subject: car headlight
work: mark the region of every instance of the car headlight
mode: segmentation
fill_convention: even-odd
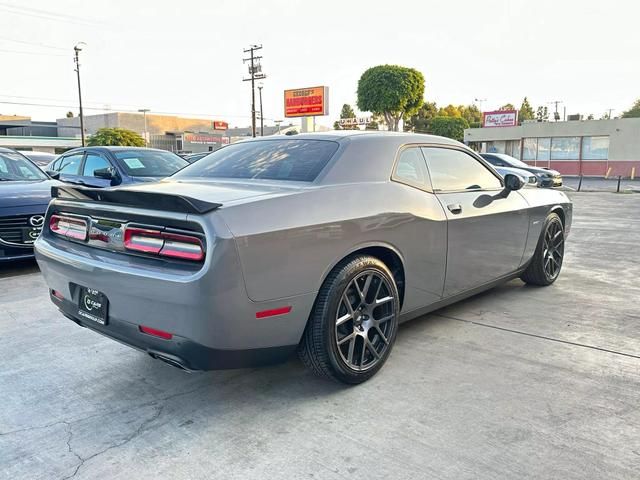
[[[551,174],[547,173],[536,173],[534,174],[540,178],[551,178]]]

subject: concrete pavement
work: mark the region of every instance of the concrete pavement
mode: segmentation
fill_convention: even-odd
[[[0,332],[2,359],[0,366],[0,479],[243,479],[441,478],[446,479],[634,479],[640,470],[640,285],[640,195],[574,193],[575,215],[562,276],[549,288],[526,287],[518,280],[402,326],[390,361],[374,379],[357,387],[345,387],[313,377],[294,359],[283,365],[259,369],[187,374],[73,324],[58,313],[48,299],[46,287],[33,263],[0,271]]]

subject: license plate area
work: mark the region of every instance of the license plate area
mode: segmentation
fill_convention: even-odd
[[[108,316],[108,299],[104,294],[94,289],[84,287],[80,287],[79,296],[78,315],[83,318],[93,321],[102,325],[106,325]]]
[[[41,232],[41,227],[28,227],[26,228],[22,228],[22,239],[23,243],[34,243],[36,239],[37,239]]]

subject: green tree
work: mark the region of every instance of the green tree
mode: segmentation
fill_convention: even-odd
[[[425,102],[415,114],[405,118],[405,122],[404,127],[405,131],[412,131],[420,133],[425,133],[429,132],[429,125],[432,118],[438,116],[438,109],[435,102]]]
[[[507,103],[499,108],[498,110],[502,111],[503,110],[515,110],[515,106],[513,104],[509,103]]]
[[[464,137],[464,130],[470,127],[466,119],[459,117],[453,117],[437,116],[431,120],[430,125],[429,133],[454,139],[458,141],[463,141]]]
[[[66,114],[66,118],[73,118],[74,116],[74,115],[72,111],[68,111]]]
[[[537,108],[536,115],[536,120],[539,122],[544,122],[548,121],[549,117],[548,109],[547,106],[540,106]]]
[[[531,120],[535,119],[535,113],[532,107],[529,102],[527,97],[524,98],[520,107],[518,114],[519,123],[523,123],[523,121],[527,120]]]
[[[126,146],[145,147],[145,141],[141,135],[133,131],[121,128],[100,128],[95,134],[90,136],[88,140],[88,146]]]
[[[438,112],[438,116],[451,117],[462,117],[459,107],[455,107],[457,106],[450,104],[445,107],[441,108],[440,108]]]
[[[482,120],[482,113],[476,105],[469,105],[467,106],[461,105],[457,106],[462,118],[464,118],[470,125],[475,124],[479,124]]]
[[[624,118],[636,118],[640,117],[640,99],[638,99],[632,106],[631,108],[623,113],[621,117]]]
[[[401,119],[412,115],[418,111],[423,102],[425,83],[423,74],[415,69],[394,65],[381,65],[367,69],[359,79],[357,93],[357,105],[360,110],[383,116],[390,131],[397,131]]]
[[[339,119],[344,119],[355,118],[356,115],[352,107],[348,104],[344,104],[341,110]],[[342,129],[347,130],[357,130],[359,129],[357,125],[340,125],[339,121],[334,122],[334,130],[340,130]]]

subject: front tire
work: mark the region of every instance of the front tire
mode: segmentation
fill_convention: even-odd
[[[299,354],[304,364],[317,374],[346,384],[359,384],[371,378],[385,363],[395,342],[398,327],[399,295],[393,276],[386,265],[377,258],[365,254],[345,259],[331,271],[320,290],[299,347]]]
[[[542,232],[532,259],[526,270],[522,274],[521,278],[525,283],[540,286],[546,286],[552,284],[558,277],[560,273],[563,261],[564,253],[564,226],[559,216],[555,213],[550,213],[547,217],[543,226]]]

